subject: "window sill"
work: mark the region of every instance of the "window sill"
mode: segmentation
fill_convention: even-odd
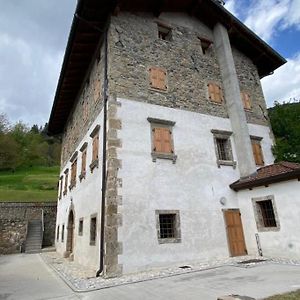
[[[93,173],[93,171],[96,167],[97,169],[99,165],[99,160],[97,159],[95,160],[89,165],[91,173]]]
[[[153,160],[151,161],[156,162],[157,158],[160,159],[165,159],[172,160],[173,162],[173,164],[175,164],[177,159],[177,155],[176,155],[172,153],[159,153],[153,152],[151,153],[152,159]]]
[[[86,175],[86,172],[84,172],[80,174],[79,177],[80,183],[84,178],[85,180]]]
[[[90,241],[90,245],[89,243],[90,246],[95,246],[96,244],[96,242],[94,241]]]
[[[160,89],[152,87],[149,87],[149,90],[154,92],[167,93],[168,93],[168,88],[164,89]]]
[[[260,227],[256,228],[258,229],[258,232],[276,232],[280,231],[280,227],[276,226],[278,227]]]
[[[176,243],[181,243],[181,238],[159,238],[158,241],[159,244],[163,244]]]
[[[237,165],[236,161],[226,160],[217,160],[217,164],[219,169],[222,165],[225,166],[232,166],[234,170],[236,167],[236,163]]]

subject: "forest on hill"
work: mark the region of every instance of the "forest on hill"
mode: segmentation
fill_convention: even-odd
[[[50,167],[59,165],[60,159],[60,153],[61,143],[59,139],[57,138],[47,136],[47,123],[43,126],[33,125],[31,128],[21,121],[11,124],[6,115],[4,114],[0,114],[0,170],[3,171],[21,169],[37,166],[43,166]]]

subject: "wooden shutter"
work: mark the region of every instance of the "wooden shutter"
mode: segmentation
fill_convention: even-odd
[[[249,94],[245,93],[246,92],[241,92],[241,97],[243,102],[244,108],[245,109],[250,110],[251,108],[251,100]]]
[[[93,151],[92,155],[93,161],[97,160],[98,158],[98,150],[99,140],[99,136],[98,134],[94,136],[93,141]]]
[[[98,79],[94,81],[94,102],[97,102],[100,98],[101,83],[100,80],[99,81]]]
[[[86,156],[87,152],[85,149],[82,153],[82,157],[81,168],[81,174],[85,174],[86,172]]]
[[[223,100],[223,95],[222,90],[220,86],[214,83],[209,83],[208,85],[208,89],[209,99],[214,102],[219,103],[221,103]]]
[[[256,165],[260,165],[258,166],[264,165],[263,155],[262,153],[262,149],[260,143],[259,143],[256,141],[252,141],[252,148],[255,161]]]
[[[171,132],[169,128],[160,128],[158,127],[153,129],[154,133],[153,140],[154,147],[153,151],[161,153],[173,153],[172,140],[171,136]]]
[[[76,181],[77,167],[77,159],[73,162],[71,172],[71,185],[75,185]]]
[[[161,68],[153,67],[152,66],[149,70],[150,82],[150,87],[153,88],[165,91],[167,90],[166,76],[167,74],[165,70]]]
[[[64,191],[65,195],[67,193],[68,181],[68,171],[65,175],[65,180]]]

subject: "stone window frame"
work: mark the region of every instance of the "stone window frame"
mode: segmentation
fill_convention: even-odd
[[[83,217],[79,219],[78,224],[78,234],[79,236],[83,236],[83,228],[84,218]]]
[[[84,179],[86,178],[86,164],[85,166],[85,170],[83,170],[83,166],[82,161],[83,154],[85,151],[85,156],[87,156],[87,152],[88,142],[87,142],[83,143],[83,144],[79,150],[81,153],[81,171],[78,177],[79,177],[80,182]],[[85,160],[85,165],[87,161],[86,162],[86,157]]]
[[[62,244],[64,241],[64,236],[65,226],[66,225],[62,224],[61,238],[61,240]]]
[[[233,155],[232,146],[231,140],[232,132],[229,131],[212,129],[211,131],[213,135],[214,145],[215,146],[216,162],[219,168],[222,166],[220,165],[227,166],[232,166],[235,170],[237,163],[234,159]],[[229,160],[221,160],[219,157],[219,153],[218,148],[217,139],[222,139],[227,140],[227,146],[226,151],[229,158]]]
[[[69,190],[71,191],[76,185],[77,170],[78,166],[78,151],[75,151],[70,160],[71,166],[71,172]],[[73,173],[74,171],[75,175]]]
[[[254,214],[255,219],[258,232],[276,232],[280,231],[280,227],[281,228],[278,214],[274,195],[266,195],[268,196],[256,197],[252,198],[252,203]],[[266,201],[269,200],[272,202],[273,212],[275,217],[276,227],[266,227],[264,226],[263,217],[261,213],[260,208],[258,204],[258,202],[262,201]]]
[[[155,163],[157,159],[165,159],[172,160],[173,164],[175,164],[177,159],[177,155],[175,155],[174,141],[173,132],[173,128],[177,122],[166,120],[156,118],[148,117],[147,119],[150,124],[151,144],[151,153],[153,163],[154,161]],[[171,144],[173,151],[173,153],[167,153],[157,152],[153,150],[154,148],[154,129],[156,128],[167,128],[170,130],[171,136]]]
[[[60,231],[60,227],[61,226],[57,225],[56,237],[56,241],[59,242]]]
[[[177,243],[181,243],[181,228],[180,215],[180,211],[178,210],[155,210],[156,226],[157,235],[158,243],[160,244]],[[175,238],[161,238],[160,231],[160,221],[159,216],[163,214],[174,214],[175,216]]]
[[[100,140],[99,137],[100,129],[100,125],[96,125],[92,132],[91,132],[90,136],[93,140],[92,147],[92,161],[90,165],[89,166],[92,174],[94,169],[99,167],[99,144]],[[98,149],[97,158],[95,158],[93,157],[94,145],[94,141],[98,136],[98,143],[97,147]]]
[[[156,20],[155,22],[157,25],[157,32],[158,36],[157,36],[159,40],[161,40],[165,42],[172,42],[173,40],[173,27],[170,25],[160,20]]]
[[[250,135],[250,138],[252,149],[254,161],[257,167],[260,167],[265,166],[265,163],[263,150],[261,144],[261,143],[263,139],[263,137],[256,136]],[[252,145],[254,144],[258,144],[260,147],[260,153],[262,161],[262,164],[258,164],[256,161],[256,160],[254,152],[253,147]]]
[[[90,246],[94,246],[96,245],[97,235],[97,221],[98,223],[97,213],[90,215],[90,235],[89,242],[90,240],[89,244]],[[95,219],[95,231],[93,235],[94,235],[94,240],[92,240],[92,220]]]

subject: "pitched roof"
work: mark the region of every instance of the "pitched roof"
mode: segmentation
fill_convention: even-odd
[[[71,110],[76,101],[87,72],[93,59],[94,54],[100,42],[107,24],[110,14],[118,9],[125,11],[141,11],[152,12],[156,17],[163,11],[179,12],[184,11],[206,23],[209,27],[213,28],[218,21],[228,28],[229,36],[232,44],[251,59],[257,67],[261,78],[270,74],[287,61],[285,59],[224,8],[224,7],[213,0],[130,0],[78,0],[78,2],[74,16],[69,37],[52,109],[49,121],[48,133],[53,135],[62,133]]]
[[[300,179],[300,163],[284,162],[280,162],[274,164],[262,167],[258,169],[256,174],[243,179],[241,179],[231,184],[230,188],[236,191],[249,188],[266,185],[273,183],[294,179]]]

